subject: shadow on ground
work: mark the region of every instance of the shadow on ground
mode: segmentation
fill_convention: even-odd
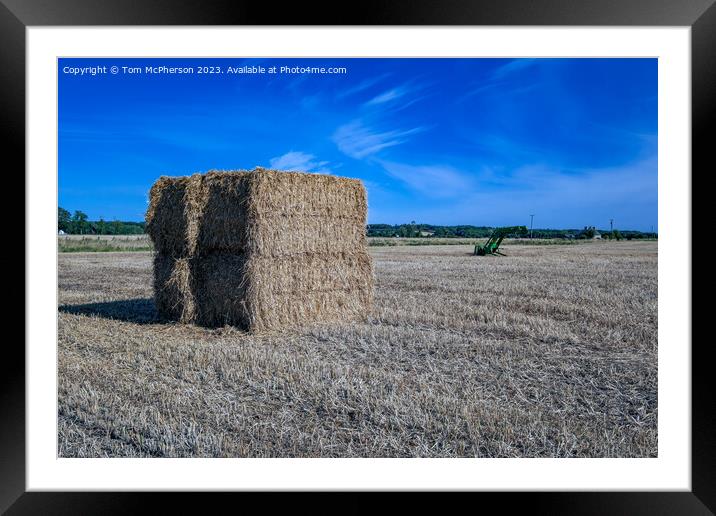
[[[57,309],[61,312],[79,315],[95,316],[140,324],[152,324],[164,321],[159,315],[155,306],[154,300],[150,298],[138,298],[136,299],[120,300],[116,301],[73,305],[60,305]]]

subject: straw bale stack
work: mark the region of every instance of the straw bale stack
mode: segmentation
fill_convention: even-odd
[[[170,319],[209,326],[235,325],[254,331],[277,329],[314,321],[355,320],[365,318],[372,307],[372,263],[367,251],[365,228],[367,207],[365,190],[361,181],[325,175],[275,171],[259,168],[252,171],[212,172],[179,178],[161,177],[151,188],[146,228],[155,245],[154,274],[155,303],[160,313]]]

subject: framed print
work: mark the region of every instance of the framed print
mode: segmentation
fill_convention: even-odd
[[[565,1],[545,4],[462,2],[370,5],[348,14],[309,8],[270,12],[247,3],[198,7],[187,2],[159,2],[128,8],[120,3],[2,1],[1,18],[6,143],[25,174],[26,349],[4,363],[1,505],[11,513],[66,511],[62,507],[137,509],[136,500],[113,491],[438,491],[518,492],[537,511],[587,513],[602,511],[706,514],[714,510],[713,385],[703,344],[692,342],[692,170],[712,162],[706,135],[713,111],[716,10],[710,2],[623,2],[618,8]]]

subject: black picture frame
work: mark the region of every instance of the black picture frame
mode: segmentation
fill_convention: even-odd
[[[692,62],[692,169],[705,173],[716,170],[710,136],[716,116],[716,7],[713,0],[501,0],[385,1],[366,0],[356,3],[308,4],[295,2],[278,7],[270,3],[239,1],[145,0],[141,2],[115,0],[0,0],[0,96],[2,141],[6,146],[4,163],[12,163],[12,171],[25,170],[25,29],[32,26],[149,25],[458,25],[691,26]],[[692,488],[690,492],[487,493],[479,495],[508,507],[519,503],[536,512],[583,514],[713,514],[716,510],[716,387],[709,357],[710,343],[705,339],[692,347]],[[25,353],[19,345],[7,338],[0,367],[0,511],[15,514],[137,513],[152,509],[145,496],[160,496],[164,513],[174,504],[181,504],[184,513],[190,509],[185,496],[167,494],[139,496],[131,493],[26,493],[25,484]]]

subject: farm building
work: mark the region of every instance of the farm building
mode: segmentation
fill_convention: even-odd
[[[146,220],[147,231],[155,244],[154,277],[155,304],[163,316],[183,322],[209,326],[236,325],[252,331],[275,329],[311,321],[350,320],[366,317],[372,304],[372,263],[367,251],[365,228],[367,206],[365,189],[360,181],[325,175],[275,171],[258,168],[252,171],[213,172],[178,178],[162,177],[152,186]]]

